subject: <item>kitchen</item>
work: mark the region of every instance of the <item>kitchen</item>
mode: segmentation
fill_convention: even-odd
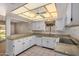
[[[5,28],[6,35],[5,33],[6,36],[5,41],[6,42],[5,55],[12,56],[37,56],[35,55],[40,56],[68,56],[73,55],[73,56],[77,55],[78,57],[79,53],[79,44],[78,31],[79,33],[78,27],[79,29],[78,24],[78,10],[79,10],[78,8],[79,4],[72,3],[74,4],[68,3],[63,3],[65,4],[61,3],[19,3],[21,4],[15,3],[12,3],[8,4],[3,4],[7,6],[8,5],[6,14],[4,18],[5,26],[6,30]]]

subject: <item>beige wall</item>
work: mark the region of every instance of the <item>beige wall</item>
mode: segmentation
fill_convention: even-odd
[[[11,25],[11,34],[15,34],[15,25],[17,24],[13,23]]]
[[[15,29],[16,28],[15,30],[17,35],[18,34],[24,34],[31,31],[31,24],[27,22],[19,22],[21,23],[16,23]]]

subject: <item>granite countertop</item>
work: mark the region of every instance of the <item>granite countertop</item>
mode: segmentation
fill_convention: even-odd
[[[44,32],[33,32],[35,33],[31,32],[33,33],[21,34],[15,34],[8,37],[6,38],[13,40],[15,40],[21,38],[30,36],[35,35],[41,37],[53,37],[57,38],[60,37],[61,38],[62,37],[69,38],[71,37],[67,34],[62,34],[56,33],[58,34],[54,33]]]
[[[12,40],[16,40],[22,38],[30,36],[32,36],[32,33],[27,33],[29,34],[15,34],[8,37],[6,38]]]
[[[60,43],[56,46],[55,46],[54,50],[59,52],[64,53],[68,55],[74,55],[79,56],[79,45],[75,45],[69,44]]]

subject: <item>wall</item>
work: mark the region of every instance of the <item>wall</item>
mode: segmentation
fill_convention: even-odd
[[[15,25],[17,24],[13,23],[11,25],[11,34],[15,34]]]
[[[17,34],[24,34],[28,32],[29,32],[33,31],[31,29],[31,23],[25,22],[18,22],[20,23],[16,23],[16,28],[15,26],[16,30],[15,29],[16,33]]]
[[[31,26],[32,24],[32,30],[45,30],[45,22],[43,21],[35,21],[33,22],[32,22]]]

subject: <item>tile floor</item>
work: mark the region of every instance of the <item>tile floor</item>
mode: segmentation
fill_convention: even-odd
[[[39,46],[35,46],[31,48],[20,54],[19,56],[66,56],[66,55],[53,51],[55,50],[46,49],[48,48],[43,48]]]

